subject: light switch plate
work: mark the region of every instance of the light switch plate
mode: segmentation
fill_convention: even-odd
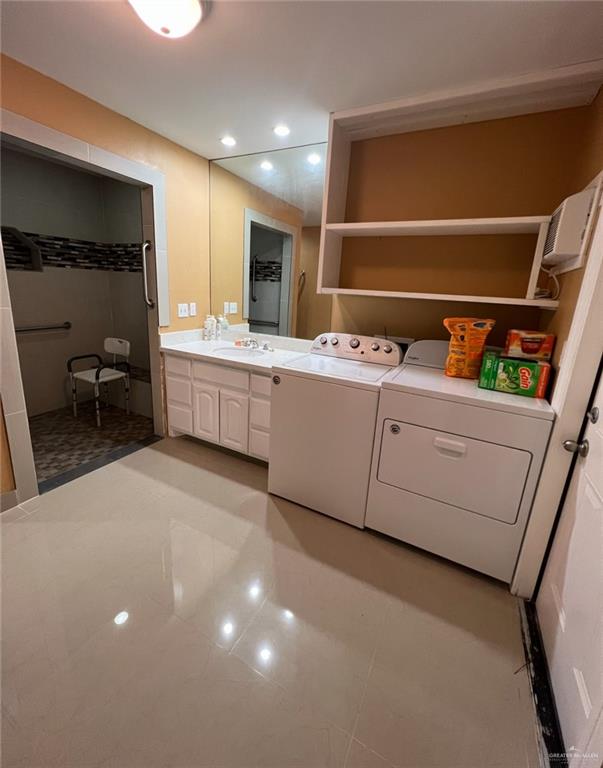
[[[189,313],[191,317],[197,315],[197,306],[196,302],[190,302],[189,305]]]
[[[229,305],[229,314],[236,314],[238,311],[238,306],[237,302],[230,302]]]
[[[187,303],[179,303],[178,306],[178,317],[180,318],[184,318],[189,316],[189,307]]]
[[[230,304],[227,300],[226,302],[225,300],[224,305],[223,313],[225,316],[229,314],[230,310]]]

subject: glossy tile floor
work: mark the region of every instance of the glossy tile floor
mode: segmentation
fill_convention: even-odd
[[[239,768],[385,768],[392,765],[410,768],[522,768],[538,765],[532,711],[520,637],[517,603],[502,586],[405,546],[347,526],[266,494],[267,468],[183,439],[164,440],[59,488],[2,516],[3,768],[199,768],[209,766]]]

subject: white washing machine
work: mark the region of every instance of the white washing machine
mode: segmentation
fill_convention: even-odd
[[[476,381],[446,377],[443,370],[448,348],[448,342],[422,341],[409,346],[403,366],[382,381],[366,517],[366,526],[507,582],[511,580],[527,522],[554,419],[554,411],[546,401],[479,389]]]
[[[315,339],[310,352],[286,365],[273,368],[271,395],[271,424],[268,490],[272,493],[361,528],[364,524],[373,444],[381,380],[401,363],[401,351],[398,346],[383,339],[345,334],[325,333]]]

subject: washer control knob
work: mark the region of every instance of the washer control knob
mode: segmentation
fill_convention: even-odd
[[[321,345],[325,345],[327,342],[327,337],[325,336],[321,336],[319,340]]]
[[[333,337],[332,339],[331,337],[331,343],[333,346],[337,346],[339,342],[338,338],[337,337]]]
[[[350,347],[354,349],[358,348],[360,345],[360,340],[354,337],[350,341]]]
[[[373,351],[377,351],[380,349],[380,345],[378,343],[374,342],[371,345],[371,350]]]
[[[386,345],[384,345],[383,350],[386,354],[388,354],[392,352],[392,346],[388,344]]]

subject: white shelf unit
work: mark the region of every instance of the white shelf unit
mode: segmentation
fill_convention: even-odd
[[[550,216],[541,216],[417,221],[345,222],[345,217],[351,145],[353,141],[400,133],[588,104],[595,97],[603,79],[603,65],[599,62],[562,67],[549,72],[489,83],[479,87],[436,93],[428,97],[405,99],[374,106],[334,113],[330,117],[329,139],[323,208],[317,291],[324,294],[367,296],[530,306],[552,310],[557,308],[558,300],[536,298],[537,283]],[[340,275],[343,237],[377,237],[517,234],[536,233],[537,239],[532,266],[527,282],[525,298],[340,288]]]

